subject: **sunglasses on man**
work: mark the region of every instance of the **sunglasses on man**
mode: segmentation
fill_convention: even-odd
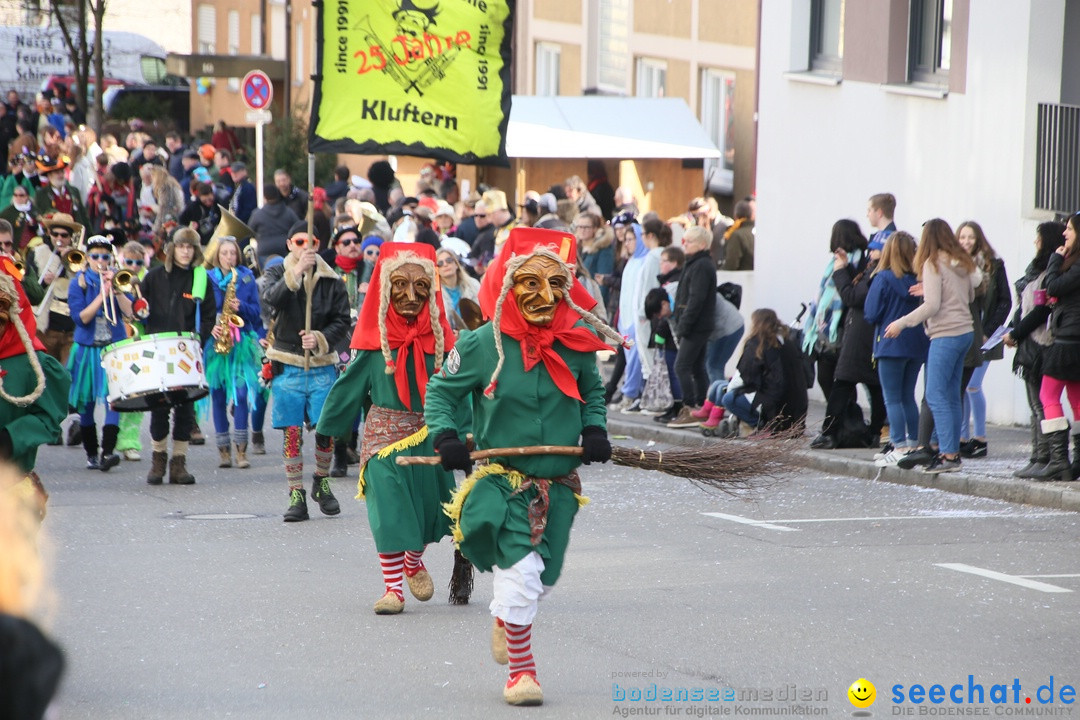
[[[108,253],[89,253],[88,257],[92,260],[97,261],[111,261],[112,255]]]
[[[72,233],[65,231],[51,230],[49,234],[53,237],[62,238],[70,238]]]
[[[302,248],[306,247],[309,241],[309,238],[302,236],[291,238],[290,241],[295,247]],[[312,247],[317,247],[319,243],[318,239],[313,239],[315,240],[311,240]]]
[[[127,266],[134,267],[141,267],[145,265],[145,260],[141,259],[135,259],[125,258],[124,262]]]

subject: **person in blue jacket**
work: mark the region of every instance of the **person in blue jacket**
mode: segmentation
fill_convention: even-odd
[[[211,248],[205,263],[209,286],[213,288],[216,306],[221,311],[204,349],[207,382],[211,389],[212,410],[220,459],[219,468],[233,467],[231,448],[234,443],[236,452],[236,468],[249,468],[251,463],[247,460],[249,399],[253,400],[261,390],[259,383],[262,353],[259,341],[265,334],[261,318],[258,288],[253,272],[240,263],[241,255],[238,242],[231,235],[220,238],[216,248]],[[222,313],[229,313],[232,318],[239,317],[243,325],[222,321]],[[231,438],[228,410],[230,402],[234,407],[234,425]],[[216,348],[218,342],[231,346],[226,353],[219,353]],[[224,302],[231,286],[235,295],[228,304]]]
[[[87,265],[69,286],[68,303],[75,326],[73,351],[69,357],[68,368],[72,379],[69,395],[69,405],[79,412],[83,446],[87,457],[87,468],[107,471],[121,462],[115,451],[119,429],[119,414],[107,405],[108,390],[106,376],[101,360],[103,347],[127,338],[125,321],[132,313],[131,297],[113,290],[112,285],[116,268],[113,262],[113,246],[109,238],[96,234],[86,241]],[[94,410],[99,400],[106,404],[100,456]]]
[[[921,298],[910,293],[918,281],[912,263],[916,252],[916,242],[910,234],[902,231],[891,234],[885,243],[881,258],[874,273],[864,307],[864,319],[874,326],[873,355],[876,362],[889,421],[890,441],[893,448],[875,462],[880,467],[896,465],[903,456],[917,446],[919,409],[915,399],[915,388],[919,372],[927,357],[930,342],[921,326],[906,329],[896,338],[885,338],[884,329],[893,321],[908,314],[920,304]]]

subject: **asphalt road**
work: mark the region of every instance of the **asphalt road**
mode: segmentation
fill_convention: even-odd
[[[143,482],[148,463],[125,463],[108,474],[83,470],[81,449],[43,448],[39,468],[52,494],[44,532],[54,595],[45,624],[67,652],[69,667],[58,703],[64,718],[319,718],[460,718],[501,717],[600,718],[648,712],[659,716],[852,716],[846,688],[862,676],[877,686],[876,717],[956,706],[996,712],[1006,706],[892,704],[893,685],[965,684],[1022,683],[1017,709],[1075,709],[1075,705],[1023,703],[1053,676],[1056,689],[1079,685],[1080,516],[1068,513],[867,480],[803,472],[745,498],[734,498],[667,476],[610,466],[583,468],[584,491],[593,501],[579,513],[563,578],[541,607],[532,638],[546,703],[539,709],[508,708],[500,698],[506,671],[488,657],[490,575],[478,575],[472,605],[449,606],[444,588],[453,562],[449,541],[430,548],[425,558],[438,590],[428,604],[408,598],[404,615],[379,617],[370,609],[383,590],[363,504],[353,501],[354,479],[333,482],[345,510],[338,516],[291,524],[280,521],[288,499],[278,455],[255,456],[250,470],[218,470],[213,447],[192,448],[197,485],[150,487]],[[633,701],[635,693],[650,693],[655,682],[657,692],[699,689],[720,701]]]

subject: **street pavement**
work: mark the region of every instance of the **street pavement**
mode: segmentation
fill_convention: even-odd
[[[819,432],[824,416],[824,403],[812,401],[810,405],[804,449],[798,453],[799,461],[806,466],[820,471],[889,482],[935,488],[971,495],[1051,508],[1080,511],[1080,482],[1045,482],[1013,478],[1013,471],[1027,465],[1031,448],[1029,427],[987,425],[989,451],[987,458],[963,459],[961,472],[933,475],[924,474],[919,470],[903,470],[896,467],[877,468],[872,460],[877,449],[810,450],[809,443]],[[677,445],[707,445],[715,440],[702,437],[698,429],[671,429],[655,422],[651,416],[609,411],[608,427],[610,433]]]
[[[437,585],[436,597],[424,604],[409,598],[402,616],[376,617],[371,608],[383,589],[363,503],[354,501],[355,467],[333,486],[344,507],[341,515],[295,524],[281,522],[288,498],[280,462],[280,432],[269,431],[267,456],[252,456],[253,468],[218,470],[213,446],[191,448],[196,486],[146,486],[147,461],[123,464],[109,473],[83,470],[82,449],[43,447],[38,467],[52,495],[42,537],[53,590],[41,622],[67,652],[68,670],[58,701],[62,718],[320,718],[598,718],[648,713],[689,717],[746,714],[794,717],[851,716],[847,687],[862,676],[876,684],[879,697],[870,710],[879,717],[927,707],[891,703],[893,685],[964,683],[1022,683],[1023,700],[1049,681],[1076,686],[1080,601],[1080,516],[1074,513],[800,467],[780,481],[734,497],[661,474],[607,465],[582,468],[585,493],[593,501],[579,512],[564,573],[553,593],[543,600],[532,637],[546,703],[539,709],[508,708],[500,698],[506,670],[488,658],[490,574],[478,574],[471,605],[449,606],[445,589],[453,559],[448,541],[430,548],[425,558]],[[655,687],[735,694],[736,701],[644,701]],[[653,421],[612,416],[613,427],[636,424],[642,437]],[[989,463],[1008,463],[995,429]],[[767,691],[780,698],[810,692],[813,701],[763,700]]]

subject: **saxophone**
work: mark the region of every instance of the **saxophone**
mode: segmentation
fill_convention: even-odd
[[[231,303],[236,297],[236,290],[237,272],[234,268],[226,291],[221,312],[219,316],[218,325],[221,329],[220,337],[214,341],[214,351],[220,355],[227,355],[232,351],[234,343],[233,338],[233,328],[240,328],[244,326],[244,322],[241,316],[228,309]]]

